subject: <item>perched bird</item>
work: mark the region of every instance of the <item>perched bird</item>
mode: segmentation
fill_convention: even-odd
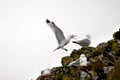
[[[80,58],[75,61],[70,62],[67,66],[79,66],[80,62]]]
[[[41,75],[44,76],[42,75],[46,75],[50,74],[51,70],[48,68],[44,70],[41,70]]]
[[[87,66],[88,62],[86,56],[83,54],[81,54],[80,57],[80,66]]]
[[[75,41],[73,41],[73,43],[78,44],[83,47],[89,46],[91,43],[90,37],[91,39],[90,35],[86,35],[86,38],[81,40]]]
[[[69,51],[65,48],[63,47],[69,43],[71,39],[75,37],[75,35],[69,35],[67,39],[66,37],[65,39],[64,34],[61,29],[57,27],[55,23],[50,21],[47,19],[46,18],[46,22],[48,25],[53,31],[55,35],[58,42],[58,47],[54,50],[52,51],[54,51],[61,48],[66,51]]]
[[[82,54],[79,56],[81,57],[76,60],[69,63],[68,66],[88,66],[86,65],[90,62],[87,61],[87,59],[84,54]]]

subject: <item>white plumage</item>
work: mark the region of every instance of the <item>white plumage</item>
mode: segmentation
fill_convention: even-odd
[[[46,22],[50,28],[51,28],[55,35],[58,42],[58,46],[54,51],[61,48],[66,51],[68,50],[63,47],[68,44],[71,39],[75,37],[74,35],[69,35],[69,37],[67,38],[64,37],[64,34],[61,29],[56,26],[54,22],[52,22],[47,19]]]
[[[51,70],[48,68],[44,70],[41,70],[41,75],[44,76],[42,75],[46,75],[50,74]]]
[[[79,56],[81,57],[76,60],[69,63],[68,66],[87,66],[88,62],[87,59],[84,54],[82,54]]]
[[[87,66],[88,63],[87,60],[86,56],[83,54],[81,54],[80,57],[80,66]]]

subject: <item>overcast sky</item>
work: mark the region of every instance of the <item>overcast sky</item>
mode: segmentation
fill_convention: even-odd
[[[96,47],[99,43],[108,41],[108,40],[112,39],[112,34],[120,28],[120,0],[0,0],[0,80],[30,80],[30,78],[34,78],[39,75],[40,75],[40,70],[43,69],[56,66],[61,66],[61,58],[65,56],[69,56],[72,50],[74,49],[78,49],[81,47],[75,44],[70,43],[65,47],[69,50],[68,52],[61,50],[61,49],[54,52],[53,51],[58,45],[55,37],[54,34],[45,21],[48,19],[55,22],[55,23],[58,27],[62,29],[66,37],[71,34],[73,34],[78,35],[77,40],[85,38],[85,34],[90,34],[92,39],[92,43],[90,46]]]

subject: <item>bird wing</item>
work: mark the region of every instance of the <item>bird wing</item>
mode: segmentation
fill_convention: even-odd
[[[48,24],[55,34],[56,38],[58,42],[58,44],[61,44],[62,41],[65,40],[64,34],[61,29],[56,26],[54,22],[52,22],[48,23]]]
[[[80,61],[80,58],[79,57],[76,61],[76,65],[77,63],[79,66]]]
[[[86,46],[90,45],[90,40],[88,39],[84,39],[77,42],[82,46]]]

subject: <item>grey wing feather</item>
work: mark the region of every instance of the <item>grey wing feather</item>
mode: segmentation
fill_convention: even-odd
[[[54,32],[57,40],[59,45],[60,44],[61,44],[62,41],[65,40],[64,34],[63,34],[62,30],[55,25],[56,24],[52,22],[53,26],[50,26]]]
[[[56,37],[58,41],[58,45],[59,44],[64,40],[65,40],[65,38],[62,31],[60,30],[56,30],[55,33]]]
[[[88,39],[82,39],[84,40],[80,40],[78,43],[82,46],[86,46],[90,45],[90,42],[92,42]]]
[[[71,65],[78,66],[80,63],[80,59],[78,59],[75,61],[76,62]]]
[[[76,64],[77,62],[79,65],[80,61],[80,58],[76,60]]]

